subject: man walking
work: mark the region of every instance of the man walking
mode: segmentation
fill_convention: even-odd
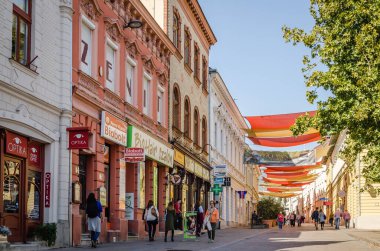
[[[350,225],[350,221],[351,217],[349,212],[347,211],[349,210],[345,210],[344,215],[343,213],[343,218],[345,222],[345,225],[346,229],[349,229]]]
[[[334,213],[335,225],[335,229],[339,229],[340,223],[340,221],[341,213],[339,208],[337,208],[335,214]]]
[[[311,216],[312,220],[314,220],[316,230],[318,230],[319,214],[318,207],[316,207],[316,208],[312,214]]]

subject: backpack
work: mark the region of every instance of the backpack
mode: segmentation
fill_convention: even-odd
[[[157,213],[155,207],[152,207],[151,210],[151,214],[157,218]]]
[[[86,211],[89,218],[93,218],[97,217],[99,212],[97,204],[97,202],[92,202],[87,205],[87,209]]]

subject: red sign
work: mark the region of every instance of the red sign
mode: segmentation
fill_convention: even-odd
[[[40,144],[34,142],[30,142],[28,148],[28,160],[29,164],[35,166],[39,167],[40,166],[41,152],[41,148]]]
[[[127,148],[125,149],[124,158],[126,162],[128,162],[133,163],[145,161],[145,157],[144,148]]]
[[[332,202],[323,202],[323,205],[330,206],[332,206]]]
[[[76,127],[72,128],[68,128],[65,130],[69,131],[69,149],[89,149],[89,128],[85,127]]]
[[[7,131],[6,134],[6,153],[12,154],[23,158],[27,158],[27,138]]]
[[[44,191],[45,193],[44,192],[45,197],[44,201],[45,207],[49,208],[50,206],[50,187],[51,177],[51,173],[47,172],[46,174],[45,172],[45,182],[44,187],[45,187]]]

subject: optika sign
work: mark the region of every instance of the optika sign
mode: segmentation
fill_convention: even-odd
[[[67,128],[67,131],[69,131],[69,149],[89,149],[89,128],[85,127],[75,127],[71,128]]]
[[[109,113],[105,111],[102,112],[101,131],[101,136],[107,139],[120,145],[125,146],[127,145],[127,127],[128,129],[127,123],[117,118]]]
[[[27,138],[21,136],[7,131],[6,134],[6,153],[15,155],[23,158],[27,158]]]

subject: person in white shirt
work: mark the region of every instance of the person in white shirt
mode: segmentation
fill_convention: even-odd
[[[149,242],[150,241],[154,241],[154,238],[156,230],[156,225],[158,224],[158,220],[159,214],[157,208],[153,205],[153,201],[151,200],[149,200],[148,204],[145,210],[144,218],[148,225]]]

